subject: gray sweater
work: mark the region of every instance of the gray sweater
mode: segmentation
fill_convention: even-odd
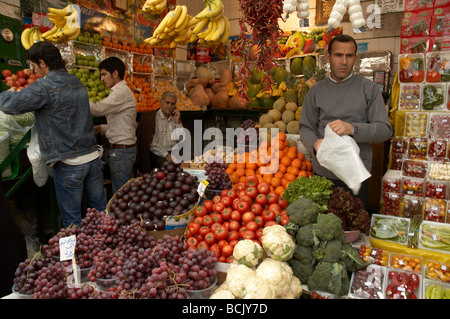
[[[299,123],[300,140],[311,155],[314,173],[332,179],[338,179],[333,173],[319,164],[313,146],[315,141],[324,137],[324,131],[327,124],[332,121],[339,119],[352,124],[356,128],[352,136],[360,149],[360,157],[370,173],[372,165],[372,152],[370,143],[380,143],[389,139],[392,135],[392,128],[389,121],[387,111],[379,87],[373,82],[359,75],[354,75],[340,82],[335,82],[328,77],[311,87],[305,97]]]

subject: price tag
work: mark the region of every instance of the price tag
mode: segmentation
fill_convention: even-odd
[[[208,184],[207,180],[202,180],[202,181],[199,185],[197,191],[200,196],[203,196],[204,194],[204,192],[209,183]]]
[[[60,259],[61,261],[73,259],[75,255],[76,237],[75,235],[70,235],[72,236],[64,237],[60,238],[59,242],[60,250]]]

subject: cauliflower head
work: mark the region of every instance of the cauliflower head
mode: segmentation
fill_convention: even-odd
[[[231,265],[227,271],[227,275],[224,283],[228,288],[226,289],[233,293],[236,298],[242,298],[242,294],[246,280],[252,277],[257,276],[255,270],[246,266],[242,264],[236,265]]]
[[[242,293],[243,299],[275,299],[276,297],[275,289],[267,283],[263,281],[256,277],[251,277],[246,280]]]
[[[301,282],[297,277],[293,276],[292,275],[291,285],[290,283],[290,288],[287,293],[283,296],[280,296],[279,299],[299,299],[301,295],[303,290],[302,289]]]
[[[217,291],[212,294],[209,298],[210,299],[236,299],[234,295],[229,290],[223,289],[218,291]]]
[[[235,261],[248,267],[255,267],[259,262],[263,255],[263,249],[258,243],[253,241],[254,240],[246,239],[244,240],[240,240],[234,247],[233,253],[233,257]]]
[[[292,238],[283,226],[279,225],[274,225],[263,228],[263,234],[261,240],[262,245],[268,256],[276,260],[281,261],[285,261],[290,259],[293,255],[295,248],[295,244]]]
[[[276,297],[281,296],[286,294],[290,288],[291,281],[293,276],[292,271],[289,265],[285,262],[277,260],[270,258],[265,258],[261,263],[256,269],[256,276],[258,280],[263,281],[270,286],[274,288]]]

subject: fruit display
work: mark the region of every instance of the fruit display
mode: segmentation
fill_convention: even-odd
[[[426,137],[427,133],[428,118],[429,114],[424,112],[407,112],[405,120],[405,129],[404,136],[409,137]]]
[[[49,7],[48,9],[49,13],[47,15],[50,21],[54,23],[54,27],[50,30],[41,35],[46,40],[53,42],[61,43],[77,39],[80,33],[81,22],[80,21],[80,7],[75,4],[70,4],[64,8],[58,9]]]
[[[91,102],[95,102],[100,101],[109,95],[110,89],[106,87],[104,83],[100,78],[100,70],[81,67],[77,68],[75,67],[68,71],[68,72],[74,75],[81,81],[88,91],[89,99]]]
[[[120,189],[111,200],[107,209],[109,213],[120,221],[120,224],[131,224],[139,220],[145,221],[146,230],[165,230],[165,217],[181,215],[186,213],[196,206],[199,196],[197,192],[198,182],[197,177],[193,176],[186,172],[179,166],[166,161],[162,168],[145,174],[140,178],[131,180]]]
[[[423,221],[420,227],[420,231],[419,248],[430,249],[447,252],[447,254],[450,250],[450,224],[440,222],[428,221]]]
[[[391,138],[391,144],[392,152],[395,153],[406,153],[408,149],[409,143],[409,139],[404,137],[398,136]]]
[[[422,98],[422,102],[421,104],[422,110],[427,111],[432,111],[443,110],[445,106],[444,103],[445,84],[430,83],[423,86]]]
[[[166,10],[168,4],[167,0],[146,0],[146,1],[143,6],[142,9],[143,12],[148,12],[151,14],[160,14]]]
[[[209,191],[217,192],[221,191],[225,189],[232,189],[232,184],[229,175],[225,172],[226,164],[220,160],[217,161],[213,158],[209,158],[206,165],[205,170],[205,174],[207,178],[208,185],[206,191],[207,196]]]
[[[450,69],[446,65],[450,57],[450,55],[446,52],[428,52],[426,55],[426,71],[425,69],[426,74],[425,78],[426,82],[446,82],[450,81]]]
[[[250,148],[256,148],[258,144],[259,140],[259,129],[255,127],[255,122],[251,119],[245,119],[239,127],[243,129],[237,137],[236,143],[239,150],[239,146],[244,147],[242,151],[246,152],[250,152]]]
[[[425,266],[425,276],[430,279],[439,280],[445,282],[450,282],[450,265],[443,263],[431,260],[428,260]]]
[[[221,158],[223,163],[227,164],[233,162],[234,154],[234,152],[229,152],[224,148],[214,148],[206,151],[201,155],[195,156],[194,159],[189,162],[189,168],[194,169],[198,169],[203,170],[206,168],[207,164],[207,160],[210,158],[217,158],[217,157]]]
[[[428,178],[436,180],[443,180],[447,181],[450,180],[450,164],[446,162],[444,163],[434,161],[429,164]]]
[[[428,134],[428,136],[432,138],[443,139],[450,139],[450,115],[443,113],[432,113],[434,114],[430,114]]]
[[[177,96],[177,108],[181,111],[193,111],[202,110],[202,108],[194,103],[190,98],[177,88],[173,84],[167,80],[163,80],[161,81],[151,82],[152,94],[156,101],[156,103],[160,103],[163,93],[166,91],[174,92]]]
[[[447,208],[447,203],[446,201],[442,199],[430,198],[426,198],[424,204],[424,214],[423,219],[428,221],[443,222],[446,220]]]
[[[422,93],[422,84],[410,84],[402,83],[400,84],[399,107],[398,105],[399,110],[420,110],[421,101]]]
[[[393,269],[388,271],[388,276],[387,285],[385,291],[385,295],[387,299],[416,299],[421,298],[422,280],[422,275],[414,273],[410,273],[406,271],[398,271]]]
[[[376,214],[372,214],[372,222],[370,235],[375,238],[391,241],[403,244],[407,243],[408,232],[410,224],[410,220],[407,218],[398,217]]]
[[[32,45],[37,42],[41,42],[44,41],[44,38],[40,31],[39,27],[31,27],[23,30],[21,34],[21,43],[25,50],[29,50]]]
[[[407,195],[418,196],[423,196],[424,194],[424,185],[425,183],[423,179],[413,178],[403,178],[402,186],[402,190],[403,194]]]
[[[441,283],[430,280],[425,280],[425,288],[424,298],[427,299],[450,299],[450,285],[446,285]]]
[[[84,31],[83,33],[80,33],[76,39],[78,41],[84,43],[86,43],[98,45],[102,45],[103,43],[103,41],[101,39],[99,34],[97,33],[92,34],[88,31]]]
[[[427,180],[425,184],[425,196],[430,198],[445,199],[447,198],[447,182],[437,181],[431,180]]]
[[[402,176],[407,177],[425,178],[427,175],[429,165],[428,161],[420,160],[409,159],[405,159],[403,162],[402,169]]]
[[[389,257],[389,253],[380,248],[373,248],[373,247],[362,244],[359,248],[359,254],[362,260],[365,262],[382,266],[386,266],[388,265]]]
[[[428,140],[427,138],[419,137],[411,137],[409,140],[408,155],[409,155],[411,159],[421,159],[425,158],[427,154],[428,144]]]
[[[383,287],[386,274],[386,268],[375,265],[370,265],[365,268],[353,272],[351,282],[350,284],[349,297],[359,299],[383,299]]]
[[[10,71],[11,70],[6,69],[2,70],[2,74],[4,78],[3,80],[6,85],[10,87],[16,87],[18,92],[19,91],[24,88],[28,87],[29,84],[33,83],[40,77],[37,73],[33,73],[30,69],[26,68],[27,69],[20,70],[15,73],[15,74]]]
[[[430,138],[428,142],[428,151],[427,156],[431,158],[443,158],[447,157],[447,140],[443,139],[440,139]]]
[[[410,271],[417,273],[421,273],[423,266],[423,260],[421,257],[409,255],[394,253],[390,253],[389,260],[389,267]]]
[[[380,213],[386,215],[396,216],[400,216],[400,202],[402,198],[401,194],[397,193],[385,192],[383,192],[380,204],[381,205],[380,209]]]

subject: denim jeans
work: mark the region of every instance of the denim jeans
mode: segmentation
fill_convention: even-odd
[[[130,180],[133,174],[133,169],[136,156],[136,146],[128,148],[110,148],[108,155],[108,159],[111,177],[112,183],[112,192],[115,194],[124,184]]]
[[[87,200],[88,207],[97,209],[99,211],[104,211],[107,205],[107,201],[103,186],[103,169],[100,157],[88,163],[78,165],[69,165],[59,161],[53,167],[55,190],[63,226],[65,228],[72,224],[75,224],[81,227],[82,214],[81,210],[83,191]]]

